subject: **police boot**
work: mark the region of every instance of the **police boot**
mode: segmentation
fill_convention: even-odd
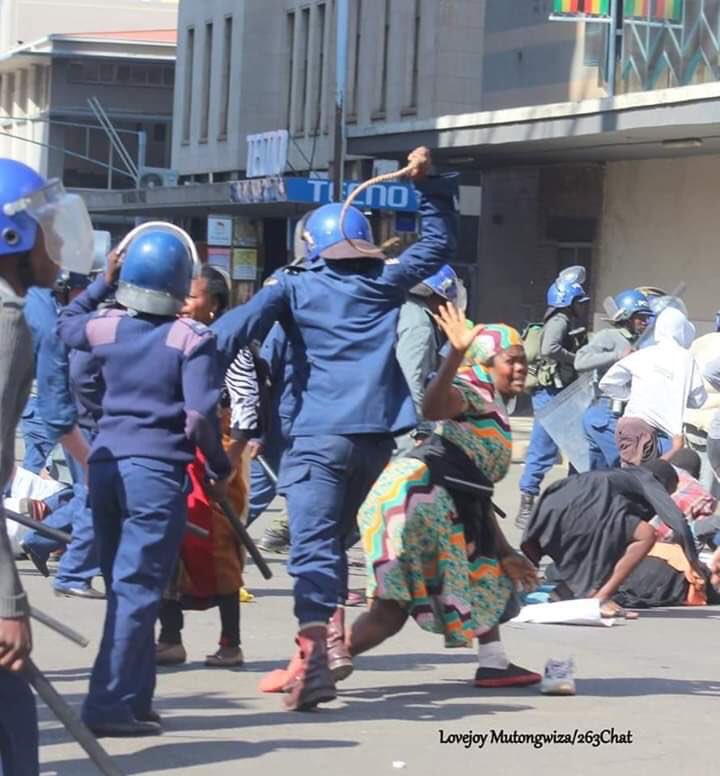
[[[533,510],[534,500],[534,495],[522,492],[521,493],[521,498],[519,510],[515,520],[515,526],[522,529],[525,528]]]
[[[287,694],[284,702],[287,710],[303,711],[312,709],[320,703],[329,702],[337,696],[328,663],[327,643],[328,629],[323,625],[312,625],[300,630],[296,638],[302,661],[301,669],[284,689]]]
[[[338,606],[328,624],[327,642],[328,664],[335,683],[339,682],[349,677],[353,670],[352,660],[345,642],[345,624],[344,607]]]

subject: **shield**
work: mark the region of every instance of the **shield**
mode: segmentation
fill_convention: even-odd
[[[583,416],[595,397],[594,376],[592,371],[582,375],[574,382],[559,393],[536,413],[535,417],[578,472],[587,472],[590,468],[590,455],[589,442],[584,431]]]

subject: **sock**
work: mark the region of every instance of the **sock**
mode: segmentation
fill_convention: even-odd
[[[505,652],[503,645],[500,641],[494,641],[484,644],[478,642],[478,663],[480,668],[490,668],[504,670],[508,668],[510,664]]]

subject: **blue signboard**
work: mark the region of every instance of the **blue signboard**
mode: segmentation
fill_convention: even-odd
[[[258,178],[232,182],[229,187],[232,201],[242,204],[270,202],[294,202],[321,205],[332,201],[332,183],[329,179],[313,178],[302,178],[274,176],[270,178]],[[365,191],[354,201],[354,205],[363,208],[413,213],[417,211],[417,197],[414,187],[410,184],[399,182],[375,184]],[[343,200],[347,197],[361,182],[349,181],[343,185]]]

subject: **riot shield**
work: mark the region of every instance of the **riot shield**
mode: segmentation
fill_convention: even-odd
[[[540,422],[545,430],[578,472],[587,472],[590,468],[590,455],[589,442],[585,434],[583,423],[583,415],[595,397],[594,376],[592,371],[583,374],[569,386],[565,388],[535,414],[535,422]]]

